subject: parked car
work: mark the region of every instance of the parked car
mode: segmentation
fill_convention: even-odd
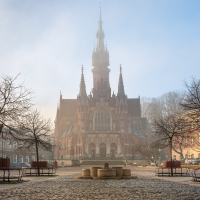
[[[195,165],[199,165],[200,163],[200,158],[196,158],[192,160],[192,164]]]
[[[20,163],[10,163],[10,168],[17,168],[21,167]]]
[[[50,167],[54,167],[54,163],[52,162],[48,162],[48,166]]]
[[[181,158],[181,164],[185,164],[185,160],[187,160],[183,158],[182,160]]]
[[[28,163],[20,163],[21,167],[30,167],[32,166]]]
[[[185,164],[192,164],[192,162],[194,158],[189,158],[185,159]]]

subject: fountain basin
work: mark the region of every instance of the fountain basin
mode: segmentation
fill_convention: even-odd
[[[111,168],[116,170],[116,176],[118,177],[122,177],[123,175],[123,168],[121,167],[113,167]]]
[[[82,177],[90,177],[90,169],[82,169]]]
[[[131,170],[129,169],[123,169],[123,176],[131,176]]]
[[[98,169],[97,174],[98,177],[116,177],[116,170],[114,169]]]
[[[102,168],[100,167],[90,167],[90,176],[93,177],[97,177],[97,170]]]

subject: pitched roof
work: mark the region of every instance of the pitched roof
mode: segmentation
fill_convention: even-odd
[[[131,126],[131,130],[134,134],[135,135],[140,137],[145,138],[137,127],[135,128],[132,124]]]
[[[60,104],[60,113],[62,117],[75,117],[76,110],[77,108],[77,99],[61,99]]]
[[[127,99],[128,107],[129,112],[131,116],[139,116],[140,118],[141,114],[140,101],[140,98],[133,98],[135,99],[131,98],[133,99]]]
[[[142,129],[146,129],[151,130],[151,128],[146,118],[142,118]]]
[[[74,130],[74,127],[72,126],[68,128],[67,128],[63,134],[62,137],[63,138],[67,137],[65,136],[70,136]]]

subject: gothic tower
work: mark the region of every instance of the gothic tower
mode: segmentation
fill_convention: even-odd
[[[104,32],[102,26],[101,13],[101,9],[100,12],[99,26],[96,37],[97,37],[97,45],[95,49],[94,47],[92,58],[92,65],[94,68],[92,69],[93,77],[93,94],[95,99],[103,97],[106,99],[107,99],[111,96],[111,92],[109,80],[109,75],[110,69],[108,68],[109,64],[109,54],[107,48],[104,44]]]

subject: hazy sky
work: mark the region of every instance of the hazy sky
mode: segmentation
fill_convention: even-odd
[[[19,80],[21,83],[24,79],[27,87],[33,89],[36,94],[34,101],[45,117],[55,118],[60,91],[62,91],[63,98],[76,98],[79,91],[79,87],[81,74],[81,65],[84,64],[84,69],[87,93],[90,93],[92,86],[92,53],[94,42],[96,43],[96,33],[98,28],[99,14],[99,2],[101,2],[103,27],[105,34],[105,40],[108,44],[108,48],[110,55],[110,82],[111,88],[116,94],[117,90],[120,64],[122,64],[122,69],[124,81],[125,91],[129,98],[136,98],[139,96],[156,97],[170,91],[179,90],[183,90],[183,79],[189,81],[192,76],[199,79],[200,69],[200,0],[175,0],[106,0],[81,0],[0,0],[0,68],[1,74],[14,76],[21,72]]]

